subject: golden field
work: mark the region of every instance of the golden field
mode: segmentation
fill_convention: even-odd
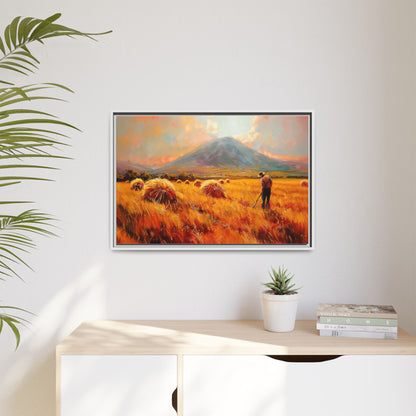
[[[229,183],[222,184],[227,198],[215,198],[204,195],[201,189],[189,184],[171,182],[178,194],[177,203],[163,204],[144,200],[142,191],[131,190],[128,182],[117,182],[117,244],[308,244],[308,187],[301,186],[301,179],[280,179],[274,178],[269,210],[261,210],[261,197],[253,209],[253,205],[261,190],[259,179],[231,179]]]

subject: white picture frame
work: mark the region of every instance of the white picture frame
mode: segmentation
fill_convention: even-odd
[[[300,111],[259,112],[203,112],[205,113],[185,112],[113,112],[111,119],[111,149],[110,153],[111,175],[111,224],[110,237],[112,250],[212,250],[216,251],[267,250],[310,250],[315,247],[314,206],[315,197],[314,194],[315,187],[314,180],[315,176],[314,149],[315,138],[314,129],[315,119],[313,110]],[[117,157],[118,153],[117,144],[117,117],[129,117],[225,117],[231,116],[264,117],[274,116],[287,117],[294,117],[303,116],[308,118],[307,156],[308,206],[308,234],[307,241],[302,243],[274,244],[209,244],[155,243],[121,244],[117,239]],[[293,179],[293,176],[288,175],[288,179]],[[161,176],[156,173],[155,176]]]

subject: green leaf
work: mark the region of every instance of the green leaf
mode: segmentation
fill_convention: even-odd
[[[1,99],[0,102],[0,107],[11,105],[21,102],[26,101],[45,100],[58,101],[65,102],[65,100],[58,98],[51,97],[45,96],[38,96],[34,97],[30,97],[30,99],[22,98],[18,98],[5,102],[1,102]]]
[[[27,25],[32,19],[31,17],[27,17],[23,19],[22,19],[19,25],[18,26],[18,42],[19,44],[22,43],[24,36],[24,31]]]
[[[12,71],[14,71],[20,73],[24,75],[26,75],[26,73],[18,69],[13,66],[12,66],[5,64],[0,63],[0,67],[5,68],[3,69],[8,69]]]
[[[5,181],[14,180],[19,181],[26,180],[30,180],[47,181],[54,181],[51,179],[43,178],[33,177],[7,176],[0,176],[0,181]]]
[[[0,187],[4,187],[13,185],[18,184],[22,183],[20,182],[22,181],[13,181],[15,182],[10,182],[2,184],[0,184]]]
[[[34,19],[34,18],[29,22],[28,22],[23,31],[22,40],[22,42],[26,42],[30,39],[30,35],[33,29],[41,23],[43,21],[40,19]]]
[[[42,85],[46,85],[56,87],[67,91],[71,93],[73,93],[75,92],[71,89],[61,84],[53,83],[45,83]]]
[[[33,203],[33,201],[0,201],[0,205],[15,204],[20,204],[24,203],[25,204],[29,203]]]
[[[1,123],[0,124],[0,128],[8,126],[27,124],[52,124],[64,126],[74,129],[78,131],[82,131],[81,130],[74,126],[68,123],[57,120],[45,119],[26,119],[24,120],[19,120]]]
[[[11,322],[10,318],[7,319],[5,318],[2,319],[6,322],[13,332],[15,336],[16,340],[16,349],[17,349],[20,343],[21,338],[19,330],[13,322]]]
[[[12,43],[14,47],[16,47],[18,38],[17,33],[17,29],[18,23],[21,17],[19,16],[15,18],[10,25],[10,38]]]
[[[19,263],[29,268],[31,267],[26,263],[22,257],[16,254],[16,250],[25,252],[27,247],[34,247],[34,244],[28,235],[22,235],[21,232],[33,234],[47,235],[51,236],[56,235],[48,229],[51,225],[53,218],[48,215],[32,210],[27,210],[16,216],[4,216],[0,218],[0,250],[8,255],[5,260],[14,263]],[[21,277],[8,265],[3,261],[0,263],[2,267],[10,271],[17,276]],[[0,255],[2,257],[6,256]]]
[[[57,116],[52,115],[52,114],[41,111],[36,110],[24,109],[11,109],[9,110],[1,111],[0,114],[0,116],[8,116],[18,114],[34,114],[46,116],[55,118]]]
[[[57,168],[41,165],[28,165],[16,164],[13,164],[9,165],[0,165],[0,169],[9,169],[20,168],[33,168],[40,169],[38,168],[44,169],[48,169],[55,170],[59,169]],[[45,157],[42,155],[32,155],[29,157],[34,157],[38,156]],[[66,157],[62,157],[56,156],[56,158],[64,158]],[[0,157],[0,159],[3,158],[5,157]]]
[[[14,245],[8,245],[4,243],[0,246],[0,251],[6,252],[7,253],[15,259],[12,259],[6,256],[2,255],[0,257],[4,257],[8,260],[13,262],[17,264],[20,263],[24,265],[33,271],[33,269],[20,257],[16,254],[10,250],[5,247],[10,247],[16,249],[14,250],[18,250],[27,251],[22,249],[22,247]]]
[[[16,54],[14,55],[9,57],[8,60],[16,60],[27,64],[28,65],[29,65],[36,69],[38,68],[38,66],[26,58],[26,59],[20,56],[16,56]]]
[[[16,133],[19,134],[23,132],[25,134],[32,134],[32,140],[34,141],[44,141],[39,138],[39,140],[35,140],[37,135],[38,138],[38,133],[50,133],[61,137],[68,138],[68,136],[62,133],[59,133],[54,131],[43,129],[25,127],[24,129],[16,128],[12,128],[4,129],[0,130],[0,141],[1,139],[2,141],[1,136],[7,135],[8,136],[12,136]]]
[[[37,35],[40,31],[51,23],[55,21],[60,17],[61,17],[61,13],[57,13],[45,19],[38,25],[36,29],[34,29],[30,37],[31,40],[37,39]]]
[[[53,88],[53,85],[58,86],[62,88],[67,88],[58,84],[33,84],[31,85],[27,85],[23,87],[18,87],[14,86],[0,89],[0,102],[4,102],[8,99],[18,96],[24,97],[29,101],[36,97],[31,96],[27,95],[32,92],[42,90],[49,89]],[[49,96],[48,99],[55,99]]]
[[[5,56],[6,54],[6,52],[4,44],[2,39],[0,35],[0,49]]]
[[[24,312],[29,314],[34,315],[36,315],[32,313],[22,308],[11,306],[6,306],[2,305],[1,307],[0,305],[0,309],[11,309]]]
[[[19,55],[24,56],[34,61],[38,64],[40,64],[40,61],[35,58],[31,53],[24,50],[16,50],[14,53],[14,55]]]
[[[28,320],[22,317],[8,312],[17,312],[34,315],[24,309],[16,307],[8,306],[0,306],[0,310],[2,310],[5,312],[0,313],[0,334],[4,328],[4,322],[10,328],[14,335],[16,340],[16,350],[20,343],[21,338],[20,331],[17,325],[24,325],[29,324]]]
[[[5,69],[16,68],[14,69],[19,68],[25,71],[27,72],[23,72],[21,73],[32,72],[32,73],[34,72],[31,68],[27,68],[27,67],[18,63],[14,62],[9,59],[7,62],[8,63],[0,63],[0,67],[7,68]]]
[[[8,25],[5,30],[4,34],[4,38],[7,46],[10,51],[12,50],[10,38],[10,25]]]
[[[61,156],[53,155],[51,154],[48,153],[44,154],[20,154],[16,155],[0,156],[0,160],[15,158],[21,159],[24,158],[44,158],[59,159],[63,159],[67,160],[72,158]],[[41,165],[14,165],[16,169],[17,168],[29,168],[44,169],[59,170],[59,168],[49,166]],[[0,165],[0,170],[4,167]],[[11,165],[6,165],[9,166],[13,166]]]

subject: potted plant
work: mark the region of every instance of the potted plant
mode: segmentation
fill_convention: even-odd
[[[268,289],[261,294],[263,315],[264,319],[264,328],[269,331],[276,332],[289,332],[293,330],[295,325],[296,315],[298,300],[298,290],[292,282],[294,275],[290,273],[284,266],[279,266],[277,272],[272,266],[270,274],[271,281],[267,283],[263,283]]]

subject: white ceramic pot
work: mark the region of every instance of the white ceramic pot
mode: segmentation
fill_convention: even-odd
[[[261,294],[264,323],[264,328],[269,331],[276,332],[289,332],[293,330],[295,325],[299,293],[287,295],[275,295],[270,291],[266,291]]]

